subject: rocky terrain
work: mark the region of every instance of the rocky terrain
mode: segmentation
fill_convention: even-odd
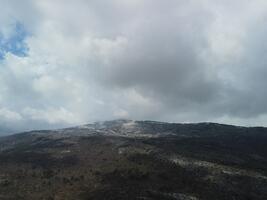
[[[0,200],[7,200],[127,200],[150,200],[154,199],[163,200],[262,200],[267,199],[267,129],[259,127],[249,128],[211,123],[187,124],[178,124],[147,121],[115,120],[59,130],[35,131],[12,135],[0,138]]]

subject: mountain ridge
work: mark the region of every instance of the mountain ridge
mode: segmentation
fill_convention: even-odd
[[[259,127],[250,128],[213,123],[198,123],[192,124],[168,123],[151,121],[113,120],[54,130],[40,130],[21,133],[0,138],[0,198],[12,200],[18,199],[27,200],[43,199],[70,200],[105,199],[109,200],[126,199],[135,200],[139,199],[184,200],[204,200],[253,199],[258,200],[267,198],[267,128]]]
[[[55,132],[63,130],[67,130],[79,128],[86,128],[92,126],[98,126],[105,124],[116,124],[120,125],[120,124],[132,122],[139,123],[146,123],[154,125],[162,125],[181,126],[204,126],[223,127],[228,127],[246,129],[262,129],[267,130],[267,127],[263,126],[241,126],[237,125],[227,124],[212,122],[200,122],[192,123],[188,122],[184,123],[172,122],[165,122],[150,120],[140,120],[120,119],[114,119],[116,120],[98,121],[91,123],[87,123],[82,125],[72,126],[64,128],[54,129],[36,129],[27,131],[17,132],[13,132],[12,134],[8,135],[4,135],[0,136],[0,138],[13,136],[16,135],[29,133],[46,132]]]

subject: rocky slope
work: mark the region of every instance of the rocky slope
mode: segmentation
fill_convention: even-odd
[[[54,200],[82,200],[127,199],[131,200],[138,199],[182,200],[235,199],[251,199],[256,200],[267,199],[267,128],[248,128],[210,123],[190,124],[177,124],[146,121],[115,120],[59,130],[47,131],[33,131],[0,138],[0,199],[7,200],[34,200],[39,199]]]

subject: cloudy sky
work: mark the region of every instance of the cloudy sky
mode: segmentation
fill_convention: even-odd
[[[118,118],[145,119],[175,122],[192,122],[209,121],[250,126],[267,125],[267,1],[263,0],[201,0],[89,0],[0,0],[0,131],[13,130],[19,131],[23,130],[61,127]]]

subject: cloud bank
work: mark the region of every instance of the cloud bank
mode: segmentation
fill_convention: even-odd
[[[83,0],[67,1],[42,0],[38,1],[0,0],[1,9],[0,16],[0,127],[18,131],[32,129],[61,127],[101,120],[118,118],[145,119],[179,122],[190,122],[209,121],[242,125],[267,125],[267,78],[267,37],[267,2],[262,0],[249,1],[179,0],[162,1],[158,0],[115,0],[107,1],[97,0],[87,1]]]

